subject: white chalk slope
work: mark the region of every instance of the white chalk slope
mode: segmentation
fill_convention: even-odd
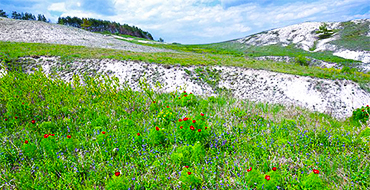
[[[350,59],[357,60],[361,61],[365,63],[370,63],[370,51],[355,51],[341,48],[329,43],[341,37],[337,33],[331,37],[323,40],[318,40],[318,34],[315,33],[324,22],[305,22],[306,23],[297,24],[281,28],[275,29],[238,39],[235,41],[248,45],[257,46],[261,46],[281,43],[284,46],[288,45],[292,43],[297,44],[296,48],[297,47],[307,51],[314,46],[315,41],[317,41],[316,48],[313,52],[324,51],[334,51],[334,55],[345,58]],[[328,29],[342,29],[341,22],[325,22],[328,26]],[[354,23],[361,23],[370,22],[370,19],[359,19],[350,21]],[[370,27],[368,35],[370,36]]]

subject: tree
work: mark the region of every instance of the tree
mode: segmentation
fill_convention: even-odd
[[[38,14],[37,18],[38,16],[38,19],[36,20],[40,21],[47,22],[47,20],[44,15]]]
[[[12,18],[15,19],[21,19],[22,18],[21,14],[16,12],[17,11],[13,11],[12,14]]]
[[[331,30],[327,29],[327,25],[325,22],[324,24],[320,26],[318,31],[316,31],[317,34],[321,34],[319,36],[320,39],[323,39],[331,37],[332,34],[334,34],[333,30]]]
[[[89,21],[85,18],[83,18],[83,23],[81,25],[82,28],[86,30],[90,27],[91,27],[91,25]]]
[[[165,41],[161,38],[159,38],[158,42],[163,42]]]
[[[2,10],[0,10],[0,17],[4,17],[7,18],[6,12],[5,12]]]

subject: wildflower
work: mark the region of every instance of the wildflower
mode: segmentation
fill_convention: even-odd
[[[267,181],[270,180],[270,176],[266,175],[265,178]]]
[[[188,96],[186,95],[185,93],[184,97]]]
[[[180,126],[180,129],[184,128],[182,127],[184,126]]]
[[[369,107],[369,105],[368,105],[365,107]]]
[[[120,172],[115,172],[115,176],[117,176],[117,178],[120,174]]]
[[[155,131],[159,131],[159,127],[157,125],[155,129],[157,130]]]
[[[191,121],[194,123],[196,123],[196,120]]]
[[[5,119],[6,122],[8,119]]]
[[[192,130],[196,129],[192,126],[190,126],[190,129]]]
[[[24,105],[24,102],[21,104]]]
[[[203,112],[202,114],[201,112],[201,116],[204,116]]]
[[[169,108],[169,106],[166,107]]]
[[[153,101],[154,105],[156,102],[157,101]]]
[[[33,123],[31,124],[35,124],[35,120],[30,121]]]
[[[205,126],[205,129],[207,129],[207,126]]]
[[[249,172],[253,169],[252,168],[251,166],[248,170],[247,168],[247,172]]]
[[[102,134],[105,134],[107,132],[103,131],[102,130]]]
[[[275,171],[276,171],[276,167],[273,167],[272,170]]]
[[[364,109],[361,111],[364,112]]]
[[[68,137],[70,140],[71,136],[72,135],[67,135],[67,139]]]
[[[23,143],[28,144],[28,141],[27,140]]]
[[[187,121],[189,119],[186,117],[182,120]]]
[[[140,136],[140,133],[137,133],[137,136]]]
[[[17,115],[16,117],[15,115],[15,119],[18,119]]]
[[[177,99],[181,99],[181,97],[180,97]]]
[[[191,175],[191,172],[188,172],[188,175]]]
[[[198,129],[198,132],[201,132],[201,129]]]
[[[189,166],[184,166],[187,168],[189,168]]]
[[[186,93],[186,91],[183,92]]]
[[[180,122],[183,120],[181,119],[177,120]]]
[[[319,174],[319,170],[313,169],[313,171],[315,174]]]
[[[48,138],[48,136],[50,135],[46,134],[45,133],[44,138]]]
[[[51,134],[51,136],[55,136],[55,134]]]

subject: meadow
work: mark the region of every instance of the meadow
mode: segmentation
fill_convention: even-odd
[[[26,63],[16,61],[19,57],[32,56],[60,56],[68,61],[78,58],[103,58],[144,61],[152,63],[171,64],[228,65],[262,69],[299,75],[331,79],[348,79],[360,83],[368,83],[370,79],[369,74],[357,72],[347,73],[337,69],[325,69],[294,64],[282,64],[266,61],[249,60],[239,55],[207,53],[141,53],[61,45],[0,42],[2,68],[6,68],[8,73],[0,79],[0,188],[9,189],[303,189],[370,189],[370,162],[369,155],[370,149],[369,106],[365,105],[354,112],[354,116],[345,120],[339,120],[325,114],[308,111],[302,108],[268,104],[235,99],[228,94],[221,94],[216,97],[197,96],[180,88],[172,93],[159,93],[160,86],[152,87],[143,78],[140,83],[141,91],[133,91],[131,87],[116,78],[95,73],[91,75],[86,74],[81,77],[75,74],[71,83],[45,76],[39,68],[29,75],[22,72],[22,67],[27,67]],[[84,80],[85,86],[81,85],[80,79]]]

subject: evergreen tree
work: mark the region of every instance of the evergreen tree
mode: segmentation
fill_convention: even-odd
[[[325,22],[324,24],[320,26],[318,31],[316,31],[317,34],[321,34],[319,36],[320,39],[330,38],[329,37],[334,33],[333,30],[329,30],[327,27],[327,25]]]
[[[2,10],[0,10],[0,17],[3,17],[7,18],[7,16],[6,12],[5,12]]]
[[[12,17],[10,18],[17,19],[21,19],[22,18],[21,14],[16,12],[17,11],[13,11],[12,13]]]
[[[83,18],[83,22],[81,26],[83,29],[89,29],[87,28],[91,27],[91,25],[87,19],[85,18]]]
[[[44,15],[38,14],[37,18],[39,18],[36,20],[40,21],[47,22],[47,20]]]

